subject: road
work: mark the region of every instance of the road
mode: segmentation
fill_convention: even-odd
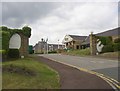
[[[99,73],[101,73],[112,78],[116,80],[118,80],[118,74],[120,75],[118,72],[118,60],[113,60],[100,58],[90,57],[84,57],[72,56],[68,55],[54,54],[45,54],[41,55],[38,56],[41,56],[55,60],[59,62],[61,62],[72,65],[77,67],[86,69],[98,72]]]
[[[72,67],[62,64],[58,62],[52,61],[47,58],[40,56],[34,56],[35,60],[38,60],[36,61],[41,62],[48,65],[51,68],[57,71],[59,75],[60,81],[59,80],[60,84],[60,89],[73,89],[72,91],[76,89],[80,90],[78,91],[83,91],[83,89],[88,90],[86,89],[91,89],[91,90],[93,89],[99,91],[99,90],[101,91],[105,90],[103,91],[115,91],[111,85],[106,82],[106,81],[95,75],[87,73],[88,72],[81,71]],[[103,90],[100,90],[101,89]]]

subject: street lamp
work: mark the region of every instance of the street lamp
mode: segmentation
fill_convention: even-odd
[[[58,40],[58,50],[59,48],[59,38]]]
[[[46,39],[47,49],[47,55],[48,53],[48,45],[47,41],[48,43],[48,38]]]

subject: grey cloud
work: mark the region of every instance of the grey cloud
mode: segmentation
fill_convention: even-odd
[[[15,27],[20,27],[22,24],[27,23],[32,23],[40,18],[41,18],[45,16],[50,13],[53,9],[56,9],[54,8],[58,6],[58,4],[57,3],[43,2],[6,2],[2,3],[2,24],[5,25]]]
[[[32,35],[30,39],[30,44],[34,44],[43,37],[47,37],[48,36],[50,44],[51,43],[57,43],[57,40],[63,38],[65,34],[71,34],[88,35],[91,31],[98,32],[115,27],[116,27],[117,17],[117,9],[116,5],[118,4],[110,3],[71,3],[49,2],[6,2],[2,3],[2,19],[3,25],[7,25],[9,27],[20,27],[24,25],[25,24],[31,25],[33,32],[32,30]]]

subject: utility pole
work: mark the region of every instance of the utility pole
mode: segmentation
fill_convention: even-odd
[[[44,55],[46,52],[45,53],[46,50],[46,46],[45,48],[46,44],[45,46],[45,40],[43,41],[44,49]]]
[[[47,55],[48,53],[48,45],[47,41],[48,43],[48,38],[46,39],[47,49]]]
[[[58,40],[58,50],[59,48],[59,38]]]

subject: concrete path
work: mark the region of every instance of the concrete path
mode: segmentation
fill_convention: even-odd
[[[92,57],[84,57],[72,56],[66,55],[56,54],[52,54],[46,55],[48,54],[42,54],[44,55],[39,55],[41,56],[55,60],[59,62],[67,63],[68,64],[78,67],[83,68],[94,71],[98,72],[110,77],[115,79],[118,80],[118,61],[116,60],[105,59]],[[120,73],[119,74],[120,76]]]
[[[53,61],[48,59],[41,56],[36,56],[36,58],[37,60],[46,64],[54,69],[59,73],[60,79],[61,89],[80,89],[77,91],[84,91],[81,89],[94,89],[96,91],[114,91],[110,85],[105,81],[99,77],[96,76],[89,73],[84,72],[69,66]]]

